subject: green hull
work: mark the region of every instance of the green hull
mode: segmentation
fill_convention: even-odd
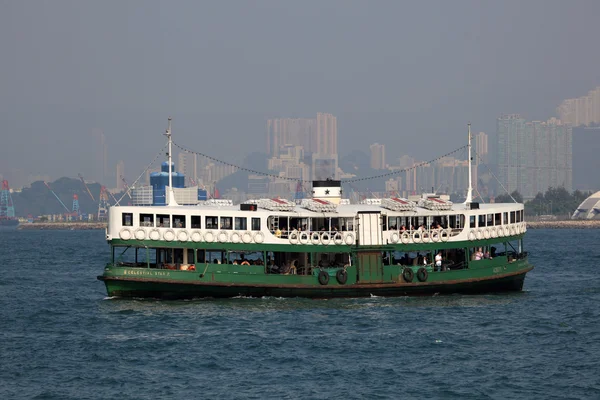
[[[208,264],[200,271],[171,271],[142,268],[127,268],[108,266],[103,275],[97,278],[104,281],[109,296],[136,298],[182,299],[209,297],[222,298],[243,296],[254,297],[272,296],[277,297],[333,298],[346,297],[393,296],[427,295],[460,293],[471,294],[516,291],[522,290],[526,273],[533,268],[526,260],[520,260],[509,263],[501,263],[502,260],[489,260],[475,269],[465,269],[453,271],[435,272],[430,270],[425,281],[421,282],[415,277],[413,282],[406,282],[402,277],[402,270],[400,266],[385,266],[381,282],[361,282],[360,269],[353,267],[347,268],[348,280],[342,285],[336,279],[336,270],[328,270],[330,278],[327,284],[320,284],[317,275],[270,275],[262,273],[261,267],[252,268],[227,265]]]

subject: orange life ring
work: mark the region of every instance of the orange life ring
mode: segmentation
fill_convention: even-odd
[[[251,264],[247,261],[245,260],[240,264],[243,265],[249,265]]]

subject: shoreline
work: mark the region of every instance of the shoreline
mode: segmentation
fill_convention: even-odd
[[[58,222],[54,223],[26,223],[18,225],[15,229],[22,230],[96,230],[105,229],[108,225],[104,222],[94,222],[90,223],[84,222]],[[555,220],[553,221],[527,221],[526,224],[528,229],[596,229],[600,228],[600,220]]]
[[[105,229],[108,225],[104,222],[94,222],[90,223],[84,222],[75,222],[71,223],[65,222],[58,222],[54,223],[26,223],[18,225],[17,230],[96,230]]]

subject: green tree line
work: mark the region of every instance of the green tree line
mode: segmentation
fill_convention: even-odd
[[[577,190],[571,193],[562,187],[557,188],[550,188],[544,193],[539,193],[531,200],[525,202],[525,211],[526,215],[534,216],[539,215],[553,215],[562,216],[571,215],[584,200],[592,194],[591,192],[584,192]],[[513,197],[518,203],[523,203],[523,197],[518,191],[514,191],[510,195],[506,194],[500,195],[495,198],[495,202],[499,203],[508,202],[513,202]]]

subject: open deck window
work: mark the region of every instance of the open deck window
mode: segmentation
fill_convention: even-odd
[[[232,217],[221,217],[221,228],[219,229],[230,230],[232,229]]]
[[[476,216],[472,215],[470,217],[470,228],[475,228],[476,226]]]
[[[260,231],[261,229],[261,222],[260,218],[254,218],[253,216],[251,223],[252,227],[251,225],[253,231]]]
[[[140,214],[140,226],[147,227],[153,227],[154,225],[154,215],[152,214]]]
[[[496,213],[495,216],[495,225],[497,226],[501,225],[501,213]]]
[[[122,225],[125,226],[132,226],[133,224],[133,214],[131,213],[123,213],[122,216]]]
[[[214,216],[207,216],[206,219],[206,229],[218,229],[218,217]]]
[[[235,229],[238,230],[247,230],[247,218],[245,217],[235,217]]]
[[[487,214],[487,226],[493,226],[494,224],[494,215],[492,214]]]
[[[194,229],[200,229],[201,227],[201,217],[199,216],[191,216],[191,228]]]
[[[157,219],[158,227],[163,227],[170,228],[170,215],[165,215],[157,214]]]
[[[173,227],[176,228],[186,228],[185,217],[184,215],[173,215]]]
[[[485,227],[486,225],[486,215],[484,214],[478,216],[478,227]]]
[[[516,213],[515,211],[511,211],[510,214],[510,223],[515,223],[516,221]]]

